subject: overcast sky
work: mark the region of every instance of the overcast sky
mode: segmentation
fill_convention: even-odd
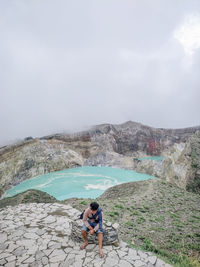
[[[57,132],[82,130],[86,127],[103,123],[112,123],[116,124],[131,120],[155,127],[178,128],[200,125],[200,0],[194,0],[97,0],[53,0],[0,0],[0,126],[0,145],[18,138],[42,136]]]

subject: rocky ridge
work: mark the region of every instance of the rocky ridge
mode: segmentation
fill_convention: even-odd
[[[107,124],[96,126],[87,131],[73,134],[57,134],[34,139],[27,138],[23,141],[16,144],[0,148],[0,186],[1,184],[0,196],[8,189],[26,179],[47,173],[73,167],[86,165],[91,166],[109,166],[128,169],[133,169],[163,178],[167,179],[179,186],[186,188],[190,180],[194,181],[194,178],[186,166],[190,166],[190,156],[184,157],[184,160],[179,167],[179,163],[174,157],[174,162],[170,157],[183,150],[186,145],[187,141],[200,127],[193,127],[182,129],[168,129],[154,128],[130,121],[120,125],[115,125]],[[165,155],[167,159],[161,165],[156,162],[139,162],[134,159],[148,155]],[[199,169],[198,164],[195,176],[198,178]],[[178,169],[180,175],[176,175]],[[175,163],[170,165],[171,160]],[[198,156],[195,161],[198,162]]]
[[[163,151],[167,150],[176,143],[186,142],[189,137],[198,130],[200,130],[200,126],[180,129],[171,129],[155,128],[144,125],[143,124],[130,121],[127,122],[119,125],[105,124],[94,126],[90,130],[73,134],[60,134],[52,135],[41,138],[46,140],[53,139],[65,141],[68,145],[68,146],[72,145],[71,149],[72,148],[79,153],[80,151],[84,157],[89,158],[96,153],[99,153],[99,151],[109,151],[118,153],[126,156],[137,157],[141,155],[161,155]],[[88,147],[92,148],[91,153],[85,148],[90,148]],[[75,141],[76,145],[73,145]]]

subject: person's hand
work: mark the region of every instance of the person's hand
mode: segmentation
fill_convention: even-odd
[[[89,233],[92,235],[94,234],[94,229],[91,229]]]

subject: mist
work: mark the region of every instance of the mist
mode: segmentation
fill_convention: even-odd
[[[0,51],[0,145],[29,136],[37,137],[60,132],[70,132],[84,130],[93,125],[105,123],[119,124],[129,120],[140,122],[149,126],[167,128],[179,128],[200,125],[200,88],[200,2],[195,0],[177,0],[151,1],[146,0],[138,1],[79,1],[46,1],[7,0],[0,2],[0,30],[1,34]]]

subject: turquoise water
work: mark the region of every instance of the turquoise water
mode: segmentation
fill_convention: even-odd
[[[138,160],[142,160],[140,161],[145,160],[155,160],[159,162],[160,162],[165,158],[161,156],[149,156],[151,157],[138,158]]]
[[[146,174],[138,173],[134,171],[127,170],[108,167],[77,167],[79,168],[68,169],[47,174],[35,177],[24,181],[18,185],[12,188],[5,193],[3,197],[10,197],[25,191],[29,189],[35,189],[43,191],[53,196],[58,200],[62,200],[75,197],[80,198],[95,198],[99,196],[109,187],[123,183],[151,179],[156,178]]]

